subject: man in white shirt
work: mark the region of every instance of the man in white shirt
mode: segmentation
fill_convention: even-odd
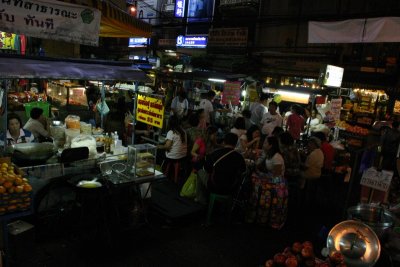
[[[31,110],[30,114],[30,118],[26,123],[23,128],[24,129],[29,131],[34,135],[35,139],[40,141],[41,139],[46,138],[50,136],[49,132],[45,129],[43,121],[47,120],[44,118],[43,113],[43,109],[35,107]]]
[[[212,124],[213,120],[213,115],[214,109],[212,104],[212,100],[213,100],[216,94],[213,90],[211,90],[207,93],[207,97],[201,100],[199,104],[199,109],[203,109],[205,114],[206,122],[208,125]]]
[[[178,95],[172,100],[171,109],[171,115],[175,115],[180,119],[181,119],[187,115],[188,109],[188,101],[186,98],[186,93],[182,91],[178,93]]]
[[[268,111],[266,107],[268,100],[268,95],[264,94],[263,93],[260,97],[259,101],[252,103],[252,105],[250,107],[251,117],[250,119],[252,124],[259,126],[257,127],[262,127],[261,121],[263,117],[264,114]]]
[[[277,107],[278,107],[277,103],[273,101],[272,100],[269,104],[268,112],[264,114],[262,120],[261,119],[262,129],[262,134],[269,136],[272,132],[277,126],[282,127],[282,124],[283,120],[281,116],[277,111]]]

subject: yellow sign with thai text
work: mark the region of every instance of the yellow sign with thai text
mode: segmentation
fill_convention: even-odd
[[[162,99],[139,94],[137,101],[136,120],[159,128],[163,128],[164,111],[164,107]]]

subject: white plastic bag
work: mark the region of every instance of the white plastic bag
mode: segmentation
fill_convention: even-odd
[[[89,151],[89,158],[95,158],[97,154],[96,144],[96,140],[93,136],[89,135],[78,135],[71,140],[71,148],[84,147],[88,147]]]

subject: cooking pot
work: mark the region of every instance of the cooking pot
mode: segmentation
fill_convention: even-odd
[[[11,146],[11,151],[12,157],[18,160],[39,161],[43,161],[47,160],[55,154],[56,150],[53,144],[54,143],[47,142],[43,143],[23,143],[15,144]]]
[[[385,231],[393,226],[395,220],[395,216],[389,211],[383,207],[377,204],[359,204],[359,205],[351,207],[347,210],[348,215],[348,219],[357,220],[362,222],[366,224],[374,230],[378,237],[382,237],[382,236]]]

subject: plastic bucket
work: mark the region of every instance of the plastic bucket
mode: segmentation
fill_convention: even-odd
[[[43,115],[48,118],[50,118],[49,117],[50,104],[47,102],[40,101],[42,102],[33,102],[25,103],[24,106],[25,110],[25,114],[27,118],[30,118],[30,114],[31,110],[35,107],[41,108],[43,111]]]

